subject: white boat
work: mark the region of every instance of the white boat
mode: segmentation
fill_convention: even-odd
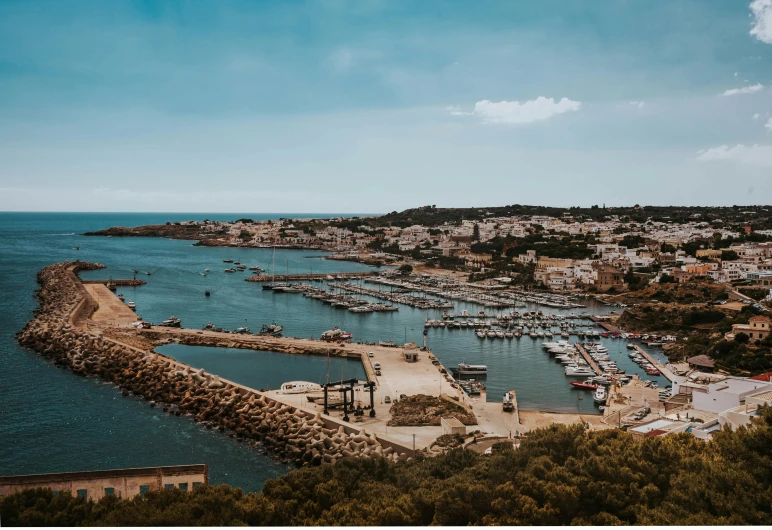
[[[130,301],[126,304],[130,309],[134,310],[136,309],[136,305],[135,302],[131,301]]]
[[[283,383],[280,390],[282,394],[299,394],[323,390],[320,384],[306,381],[292,381]]]
[[[605,404],[607,397],[606,389],[602,386],[598,386],[598,387],[595,392],[593,397],[595,402],[599,404]]]
[[[570,366],[565,368],[565,375],[575,377],[584,377],[593,376],[594,372],[590,368],[586,366],[580,366],[572,367]]]

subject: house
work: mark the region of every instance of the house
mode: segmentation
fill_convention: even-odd
[[[746,334],[752,340],[764,340],[770,333],[770,318],[763,316],[755,316],[750,318],[748,324],[733,324],[731,332],[724,335],[727,340],[732,340],[740,333]]]
[[[606,292],[613,289],[617,291],[620,291],[624,289],[624,284],[622,272],[621,270],[615,267],[607,265],[596,265],[597,277],[595,284],[595,286],[599,291]]]
[[[738,377],[728,376],[720,380],[708,384],[699,389],[695,388],[692,394],[692,405],[695,409],[718,413],[737,408],[747,403],[750,396],[766,392],[772,392],[772,383]]]

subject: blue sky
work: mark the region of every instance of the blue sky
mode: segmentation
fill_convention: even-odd
[[[426,204],[469,206],[512,204],[590,205],[595,204],[768,204],[772,195],[772,0],[637,0],[461,2],[374,0],[300,2],[205,1],[185,2],[51,2],[3,0],[0,4],[0,210],[127,211],[383,212]]]

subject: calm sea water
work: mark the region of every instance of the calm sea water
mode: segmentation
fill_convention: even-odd
[[[296,294],[263,291],[259,284],[243,282],[248,273],[225,274],[223,259],[228,258],[280,272],[340,272],[373,270],[362,264],[325,260],[323,252],[278,250],[252,249],[193,247],[192,242],[152,238],[82,237],[81,233],[117,225],[128,226],[188,220],[315,216],[310,214],[42,214],[0,213],[0,254],[4,270],[0,280],[0,355],[3,371],[0,384],[0,475],[141,466],[208,463],[211,483],[225,482],[250,490],[259,489],[267,478],[286,473],[288,468],[220,434],[202,428],[187,418],[169,416],[137,399],[122,397],[115,387],[93,379],[78,377],[19,347],[13,335],[25,325],[35,307],[36,271],[56,261],[79,259],[104,263],[108,268],[83,274],[85,278],[131,278],[135,269],[148,285],[123,289],[126,299],[135,301],[139,315],[155,323],[175,314],[186,327],[201,327],[209,322],[228,329],[246,325],[255,330],[272,321],[284,325],[286,336],[315,337],[335,325],[353,333],[356,340],[372,341],[385,340],[422,342],[425,311],[402,306],[398,312],[354,314]],[[463,362],[488,364],[488,398],[497,401],[506,390],[515,388],[522,409],[576,412],[582,394],[584,413],[591,405],[588,396],[570,388],[561,366],[544,353],[539,339],[481,340],[472,331],[430,328],[427,343],[447,368]],[[255,387],[274,387],[290,379],[321,380],[327,361],[266,352],[168,346],[164,352],[190,364]],[[603,339],[612,357],[630,373],[645,375],[627,357],[623,340]],[[337,359],[329,372],[361,377],[361,366]],[[480,307],[460,302],[454,311],[476,314]],[[440,318],[441,310],[428,313],[429,318]],[[606,307],[591,307],[592,312],[608,311]]]

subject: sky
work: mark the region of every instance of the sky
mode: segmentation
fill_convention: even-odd
[[[0,211],[386,212],[429,204],[456,207],[532,204],[560,206],[769,204],[772,197],[772,0],[642,0],[402,1],[398,0],[240,1],[75,1],[3,0],[0,4]]]

